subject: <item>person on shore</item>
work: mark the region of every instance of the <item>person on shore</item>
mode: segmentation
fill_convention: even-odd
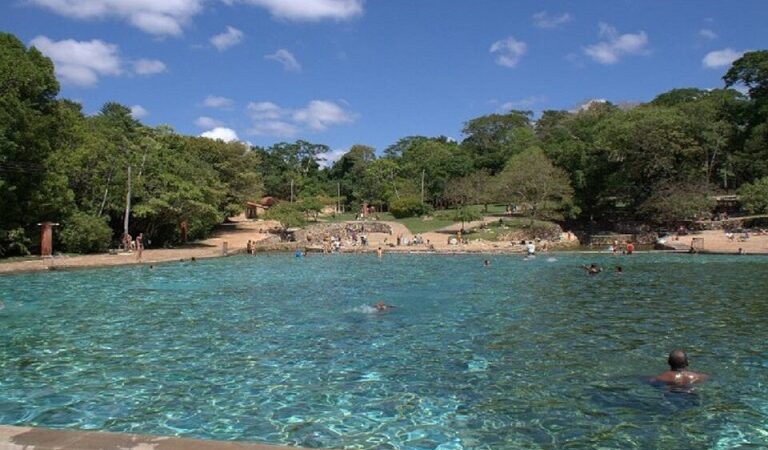
[[[601,272],[602,270],[601,268],[596,265],[596,264],[593,263],[588,266],[586,265],[582,266],[587,272],[590,275],[595,275]]]
[[[536,248],[535,243],[534,245],[533,241],[529,241],[526,245],[526,248],[527,256],[535,256]]]
[[[627,255],[631,255],[634,252],[635,248],[633,243],[629,242],[626,246],[626,251]]]
[[[668,358],[669,370],[651,379],[651,382],[659,383],[663,383],[674,386],[684,386],[702,382],[708,378],[708,375],[687,370],[689,364],[687,355],[681,348],[671,351]]]
[[[142,255],[144,247],[143,238],[143,233],[139,233],[139,234],[136,238],[137,261],[142,261]]]

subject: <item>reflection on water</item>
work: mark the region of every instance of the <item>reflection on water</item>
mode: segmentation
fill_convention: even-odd
[[[145,268],[129,267],[0,277],[4,308],[0,312],[0,423],[176,435],[214,439],[250,440],[303,446],[366,449],[651,448],[733,448],[741,445],[768,446],[768,393],[765,389],[768,354],[764,341],[768,334],[767,257],[560,254],[526,261],[518,256],[493,256],[491,267],[483,267],[483,256],[387,255],[382,259],[364,255],[331,255],[297,259],[289,255],[260,255]],[[676,346],[688,350],[692,369],[710,373],[711,380],[688,393],[648,384],[647,377],[666,370],[666,354]],[[581,266],[594,262],[608,269],[597,276],[587,276]],[[381,314],[368,306],[380,300],[399,307]],[[624,275],[612,274],[611,267],[621,264]]]

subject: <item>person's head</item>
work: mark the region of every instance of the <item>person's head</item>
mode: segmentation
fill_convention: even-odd
[[[677,349],[672,351],[669,355],[668,359],[668,363],[672,371],[673,370],[678,370],[685,369],[688,365],[688,361],[686,353],[683,350]]]

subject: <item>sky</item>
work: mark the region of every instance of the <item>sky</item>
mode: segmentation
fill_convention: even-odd
[[[240,141],[260,146],[300,139],[329,146],[329,162],[356,144],[370,145],[379,152],[407,135],[444,136],[461,141],[463,124],[475,117],[517,109],[530,110],[537,114],[549,109],[572,110],[591,99],[603,99],[616,103],[651,101],[658,94],[680,87],[718,88],[731,62],[747,51],[768,48],[768,0],[674,0],[509,1],[505,0],[3,0],[0,6],[0,31],[12,33],[27,45],[33,45],[55,62],[61,97],[81,102],[87,115],[97,113],[104,103],[114,101],[130,107],[135,117],[150,126],[169,125],[179,133]]]

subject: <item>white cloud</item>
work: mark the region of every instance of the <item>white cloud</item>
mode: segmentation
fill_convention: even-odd
[[[204,99],[203,104],[206,107],[212,108],[221,109],[231,108],[233,104],[233,100],[225,97],[209,95]]]
[[[287,137],[294,136],[304,130],[319,132],[324,131],[331,126],[352,123],[358,116],[331,101],[313,100],[304,107],[296,109],[283,108],[272,102],[253,102],[248,105],[247,109],[253,122],[252,126],[249,130],[249,134]]]
[[[203,137],[215,140],[221,140],[227,142],[238,141],[239,139],[236,132],[233,129],[224,127],[217,127],[205,132],[199,135]]]
[[[527,46],[524,42],[516,40],[513,36],[506,39],[497,41],[493,43],[489,52],[495,55],[495,62],[499,65],[512,68],[516,66],[520,59],[527,52]]]
[[[731,65],[735,60],[741,57],[745,53],[728,48],[720,50],[712,51],[706,54],[702,61],[703,66],[707,68],[716,69]]]
[[[304,108],[299,109],[293,112],[292,117],[294,121],[305,124],[315,131],[324,131],[330,126],[340,124],[350,123],[354,121],[354,115],[346,111],[335,103],[329,101],[313,100]]]
[[[252,102],[247,105],[247,109],[253,119],[260,120],[271,120],[278,119],[285,114],[284,110],[277,105],[271,102],[266,101],[264,102]]]
[[[56,72],[63,83],[81,86],[94,86],[98,81],[100,76],[116,76],[122,73],[121,62],[116,45],[106,43],[100,40],[82,41],[76,41],[71,39],[55,42],[44,36],[38,36],[31,41],[31,45],[35,46],[39,51],[53,60]]]
[[[500,106],[500,111],[507,112],[514,109],[529,108],[536,105],[547,101],[547,98],[544,96],[538,96],[534,95],[519,100],[515,100],[504,103]]]
[[[570,13],[564,13],[557,15],[549,15],[546,11],[542,11],[533,15],[533,19],[535,27],[544,28],[555,28],[566,23],[571,21],[572,17]]]
[[[264,58],[277,61],[283,65],[283,67],[286,71],[299,72],[301,71],[301,66],[294,56],[288,50],[282,49],[278,49],[274,54],[266,55]]]
[[[203,0],[27,0],[31,3],[46,8],[66,17],[84,20],[95,19],[114,18],[126,21],[132,25],[148,33],[159,36],[168,35],[181,35],[183,26],[189,22],[192,17],[202,11]]]
[[[285,137],[293,137],[300,131],[298,127],[290,123],[279,120],[266,120],[262,121],[255,121],[252,127],[248,131],[250,134],[266,136]]]
[[[221,121],[205,116],[201,116],[196,119],[194,123],[200,128],[207,129],[211,129],[224,126]]]
[[[648,38],[644,30],[634,34],[630,33],[619,35],[615,28],[605,23],[600,23],[600,37],[607,39],[585,48],[583,51],[595,61],[601,64],[612,64],[617,63],[622,56],[647,53]]]
[[[157,60],[143,59],[139,59],[133,63],[133,68],[135,73],[141,75],[148,75],[161,73],[165,72],[167,68],[165,64],[161,61]]]
[[[227,26],[226,31],[220,34],[214,35],[210,40],[211,44],[215,46],[219,51],[223,51],[235,45],[239,44],[242,40],[244,36],[243,32],[231,26]]]
[[[143,107],[140,105],[135,105],[130,107],[131,115],[134,119],[139,119],[148,115],[148,111]]]
[[[710,40],[714,40],[718,38],[719,37],[715,32],[710,29],[701,29],[698,33],[699,36],[705,39]]]
[[[326,19],[345,20],[353,18],[362,14],[363,10],[362,0],[240,0],[240,1],[267,9],[273,16],[282,19],[297,21],[314,21]]]

